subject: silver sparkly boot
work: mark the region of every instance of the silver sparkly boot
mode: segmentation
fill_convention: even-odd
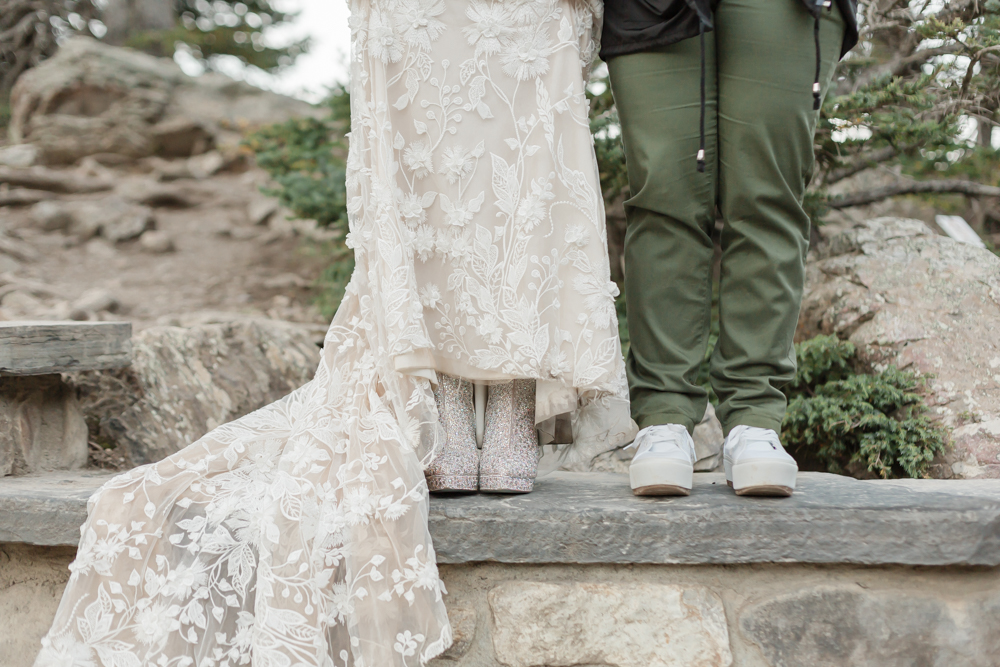
[[[446,432],[446,442],[424,474],[431,492],[475,492],[478,487],[479,455],[476,442],[476,426],[473,399],[473,384],[469,381],[438,372],[438,382],[433,389],[438,409],[439,419]]]
[[[532,490],[538,464],[538,442],[535,424],[535,380],[515,380],[490,385],[485,420],[485,433],[479,469],[479,487],[481,491],[499,493],[526,493]]]

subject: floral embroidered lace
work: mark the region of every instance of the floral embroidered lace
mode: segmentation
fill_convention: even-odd
[[[326,339],[316,378],[280,401],[223,426],[165,460],[114,477],[92,499],[70,580],[35,667],[260,667],[337,666],[384,667],[422,664],[448,647],[451,636],[427,521],[428,500],[423,471],[442,439],[431,384],[437,371],[483,381],[536,378],[536,418],[544,438],[553,439],[555,420],[569,418],[576,447],[605,450],[626,442],[636,431],[630,419],[607,256],[603,208],[589,130],[584,84],[588,66],[596,51],[602,6],[595,0],[350,0],[353,50],[351,63],[352,127],[348,165],[349,244],[356,252],[356,271]],[[584,459],[567,452],[567,466]]]

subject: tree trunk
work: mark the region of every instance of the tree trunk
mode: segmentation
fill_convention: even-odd
[[[978,133],[977,144],[983,147],[992,147],[992,140],[993,124],[984,120],[979,120],[978,125]]]

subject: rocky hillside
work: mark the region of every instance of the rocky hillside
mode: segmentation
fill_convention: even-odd
[[[258,190],[268,178],[238,146],[243,130],[315,111],[303,103],[216,75],[188,78],[172,62],[78,38],[70,41],[53,57],[18,80],[12,99],[11,143],[0,148],[0,319],[129,319],[138,331],[156,324],[185,324],[261,316],[322,326],[322,318],[310,305],[310,286],[323,265],[322,252],[309,248],[329,238],[309,222],[293,221]]]

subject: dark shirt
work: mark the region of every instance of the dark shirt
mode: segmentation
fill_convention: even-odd
[[[711,11],[719,0],[606,0],[600,57],[606,61],[612,57],[654,49],[672,44],[699,35],[699,15],[707,31],[711,30],[712,22]],[[857,43],[858,33],[856,16],[857,0],[834,0],[843,15],[846,26],[841,55],[845,54]],[[813,0],[800,0],[814,16],[820,9]],[[770,0],[777,2],[798,0]]]

